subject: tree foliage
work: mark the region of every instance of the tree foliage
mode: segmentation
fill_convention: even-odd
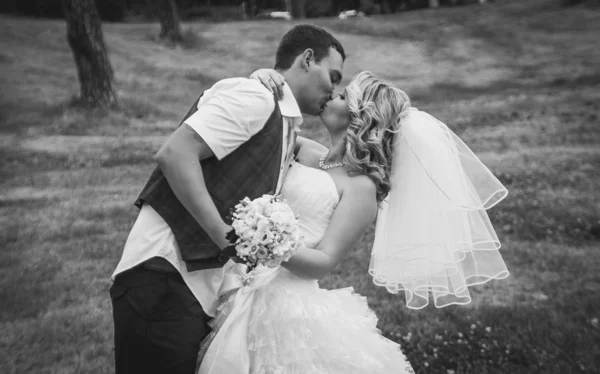
[[[442,6],[461,5],[478,2],[478,0],[167,0],[175,5],[182,20],[189,20],[198,19],[220,21],[243,19],[252,19],[266,12],[288,10],[297,18],[310,18],[328,16],[337,16],[341,11],[350,10],[362,11],[367,14],[390,13],[406,10],[429,7],[434,3]],[[156,10],[156,6],[165,0],[94,0],[103,21],[125,21],[129,17],[141,18],[147,21],[160,20],[160,15]],[[65,17],[61,6],[61,0],[2,0],[0,4],[0,12],[7,13],[15,13],[34,17],[55,18]],[[555,0],[564,4],[587,3],[600,2],[600,0]]]
[[[62,0],[4,0],[0,2],[0,12],[17,14],[34,17],[45,18],[65,18],[64,9],[62,5]],[[125,18],[128,1],[116,0],[95,0],[95,6],[102,20],[112,22],[123,21]]]

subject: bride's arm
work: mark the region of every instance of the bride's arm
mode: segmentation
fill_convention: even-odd
[[[289,261],[282,263],[282,266],[299,276],[318,279],[328,274],[334,267],[338,265],[358,241],[377,216],[376,188],[373,182],[366,176],[352,177],[352,182],[345,189],[343,195],[334,212],[325,234],[316,249],[302,249],[292,256]]]
[[[257,80],[261,82],[271,93],[276,94],[279,100],[283,100],[283,86],[285,83],[285,77],[273,69],[262,68],[255,71],[251,74],[249,78]]]

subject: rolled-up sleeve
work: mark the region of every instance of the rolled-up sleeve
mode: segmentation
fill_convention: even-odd
[[[231,78],[216,83],[211,89],[207,90],[198,104],[198,110],[184,122],[197,132],[211,149],[216,157],[220,160],[235,150],[242,144],[247,141],[263,127],[274,109],[275,105],[273,95],[258,81],[242,78]]]

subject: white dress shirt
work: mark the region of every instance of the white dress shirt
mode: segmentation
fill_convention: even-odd
[[[219,81],[204,93],[198,104],[198,111],[191,115],[185,122],[201,136],[219,160],[228,155],[261,130],[273,111],[275,105],[272,94],[259,81],[243,78],[232,78]],[[150,205],[144,204],[126,242],[122,257],[113,274],[112,279],[118,274],[140,264],[153,257],[162,257],[171,263],[181,274],[185,282],[208,315],[214,317],[218,301],[219,293],[225,272],[232,272],[238,264],[228,261],[223,268],[208,269],[188,272],[179,250],[173,233],[167,224]],[[302,115],[289,86],[284,85],[284,99],[278,102],[283,119],[284,129],[283,133],[282,160],[276,192],[279,192],[292,155],[295,136],[302,122]]]

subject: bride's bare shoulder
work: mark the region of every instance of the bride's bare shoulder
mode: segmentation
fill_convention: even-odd
[[[339,179],[340,188],[345,196],[349,196],[353,199],[357,198],[376,199],[376,185],[367,175],[361,174],[357,174],[349,175],[344,167],[339,173],[340,178]]]
[[[321,144],[313,140],[304,137],[298,136],[296,142],[296,154],[301,163],[307,165],[316,165],[318,161],[321,156],[327,153],[328,148]]]

